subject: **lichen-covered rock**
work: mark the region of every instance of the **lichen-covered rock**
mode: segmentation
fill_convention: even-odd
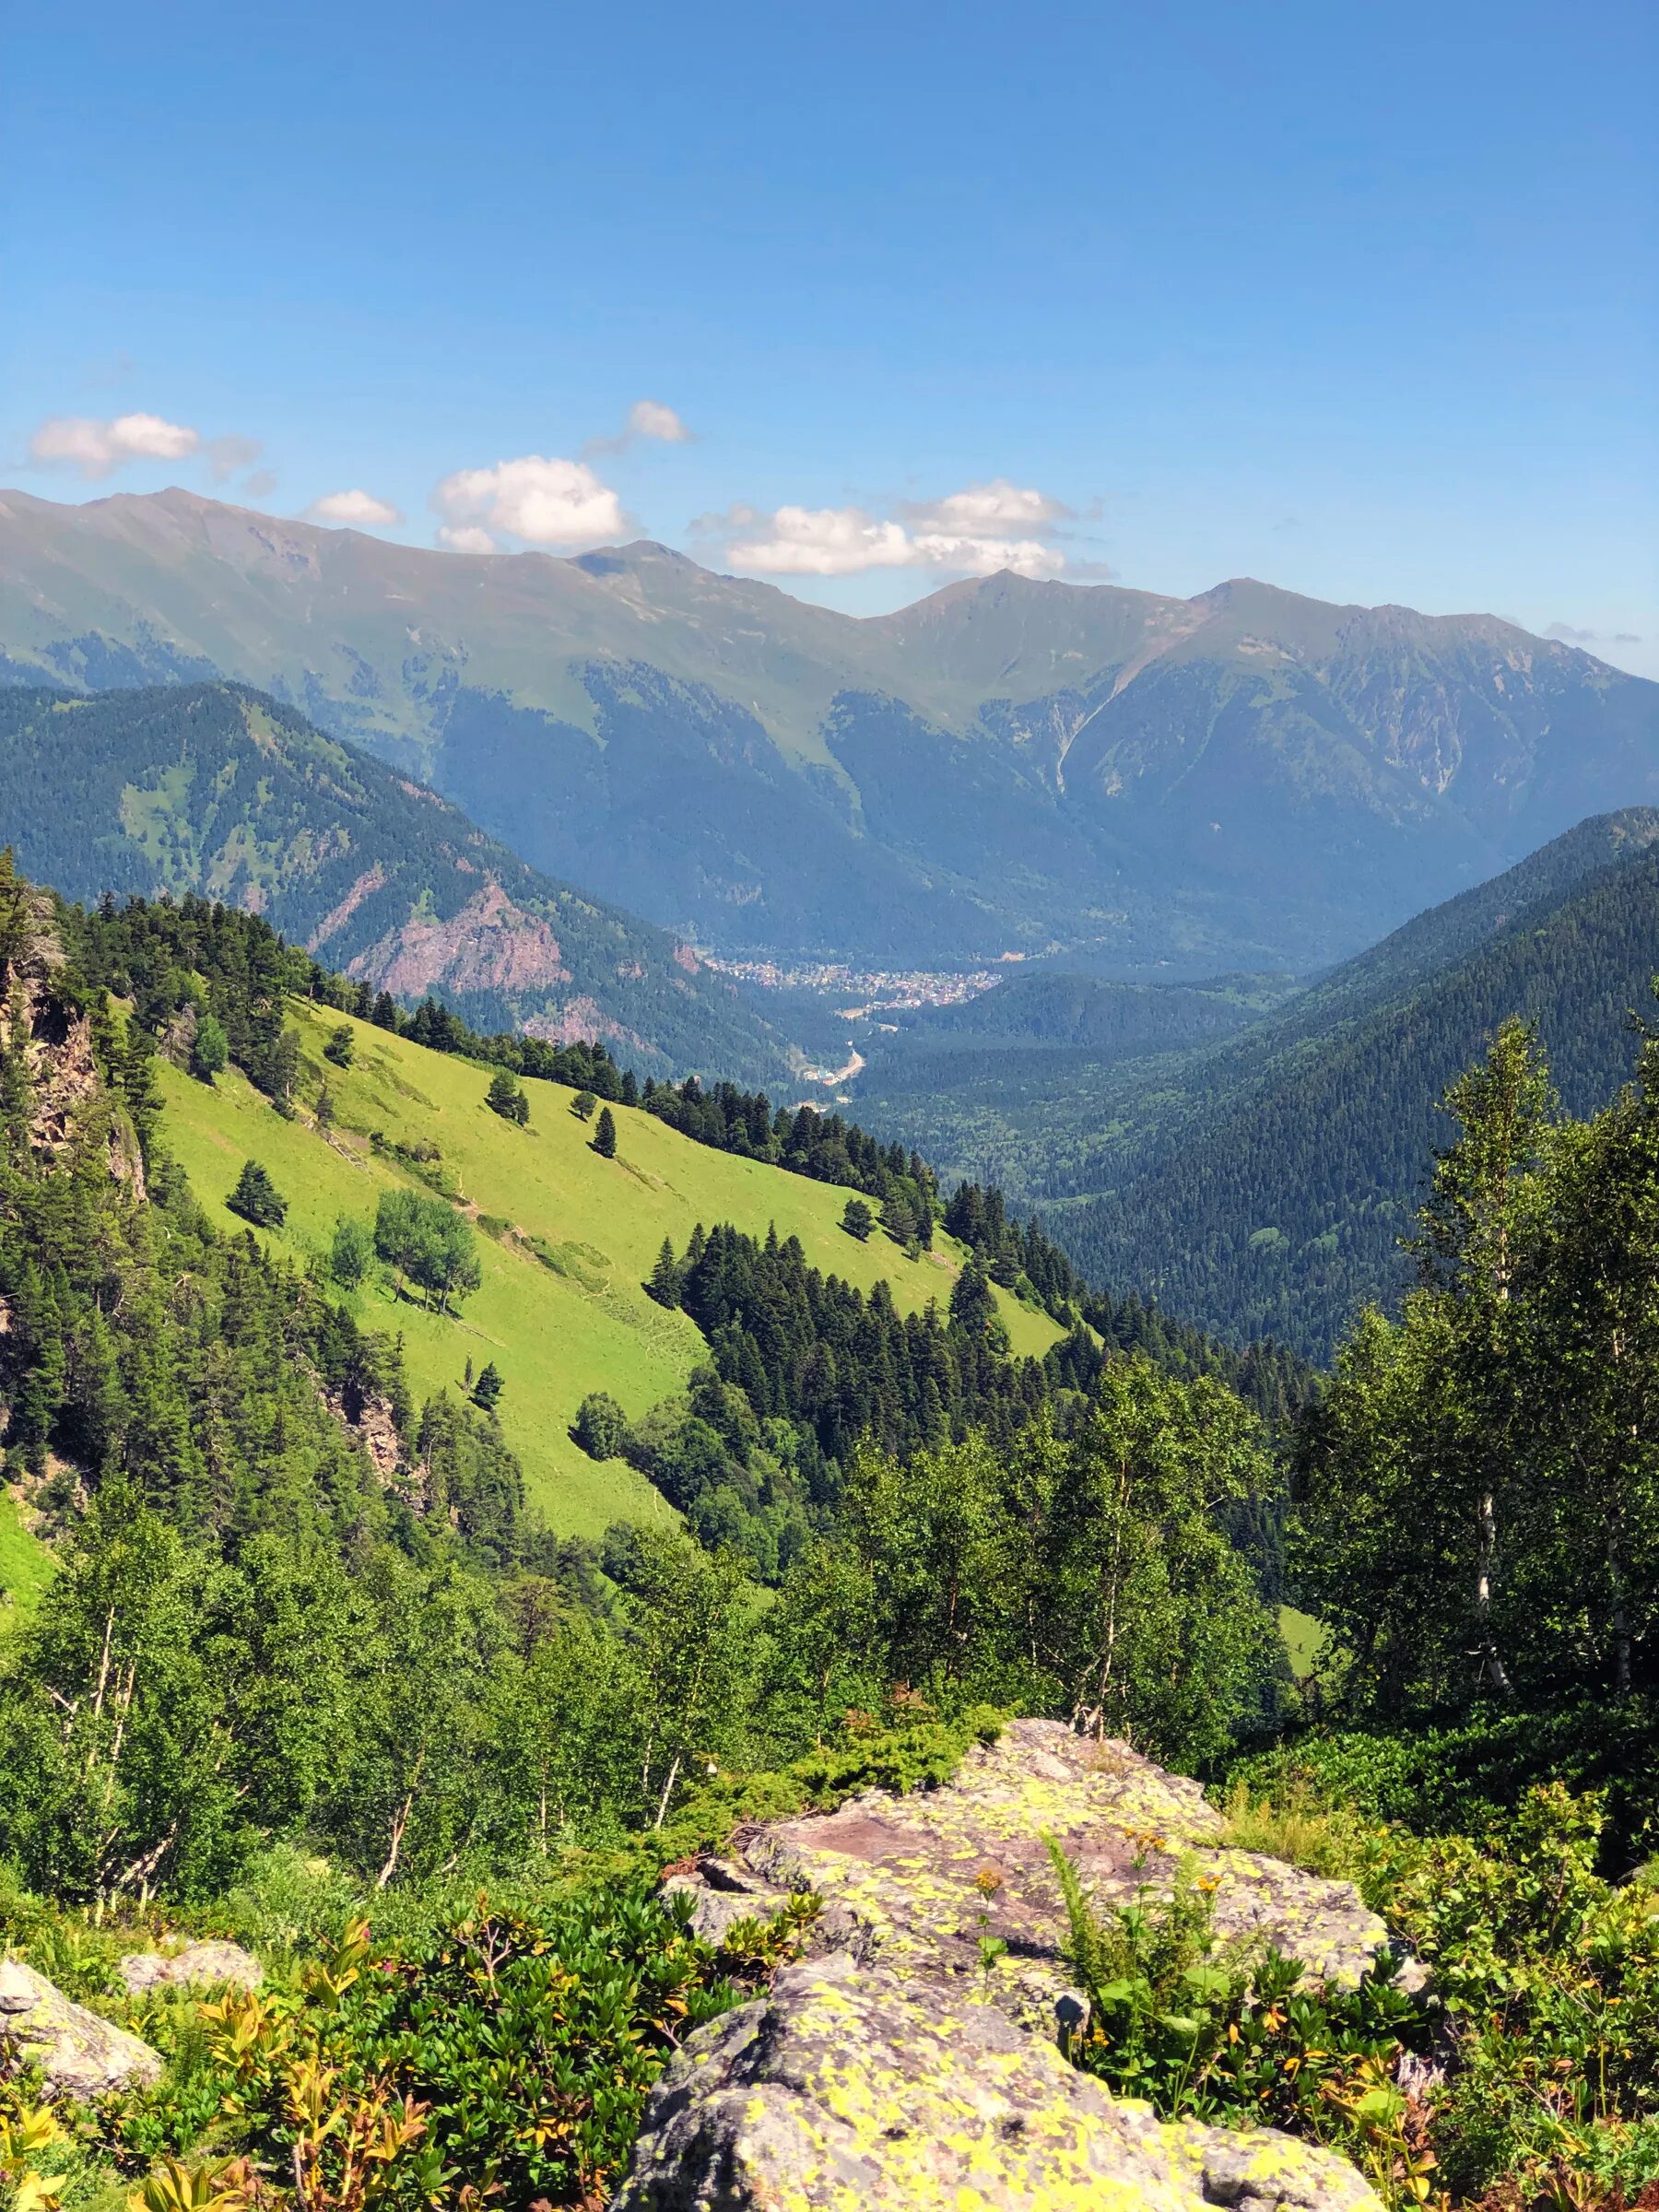
[[[1122,1743],[1090,1744],[1056,1723],[1023,1720],[966,1757],[950,1784],[902,1797],[873,1791],[830,1814],[769,1823],[737,1836],[726,1859],[708,1859],[667,1886],[694,1896],[695,1925],[717,1941],[735,1918],[774,1912],[791,1892],[810,1888],[823,1900],[809,1960],[777,1976],[771,1994],[695,2034],[653,2093],[618,2212],[849,2212],[874,2204],[902,2211],[1124,2212],[1188,2212],[1212,2205],[1250,2212],[1377,2212],[1371,2191],[1346,2162],[1273,2131],[1226,2132],[1158,2122],[1147,2108],[1119,2102],[1068,2065],[1056,2048],[1056,2018],[1079,2026],[1084,2013],[1063,1960],[1064,1909],[1043,1838],[1053,1836],[1103,1904],[1169,1887],[1183,1856],[1212,1884],[1218,1932],[1258,1936],[1299,1959],[1315,1980],[1355,1981],[1388,1938],[1353,1888],[1224,1844],[1224,1822],[1194,1782],[1168,1774]],[[986,1970],[983,1938],[1005,1947]]]
[[[162,1985],[183,1986],[233,1985],[250,1990],[260,1986],[264,1972],[259,1960],[239,1945],[217,1939],[191,1944],[171,1954],[153,1951],[127,1954],[117,1961],[115,1971],[130,1993],[136,1994]]]
[[[1167,1773],[1121,1743],[1088,1743],[1057,1723],[1029,1719],[1013,1723],[994,1745],[971,1751],[949,1785],[904,1796],[871,1792],[826,1815],[774,1823],[754,1831],[733,1851],[734,1866],[773,1892],[809,1888],[825,1898],[830,1938],[898,1971],[976,1972],[982,1935],[1004,1942],[1008,1951],[994,1978],[994,1995],[1030,2026],[1052,2026],[1055,2000],[1068,1986],[1061,1955],[1065,1913],[1043,1837],[1053,1835],[1100,1902],[1129,1903],[1140,1888],[1167,1887],[1183,1855],[1214,1888],[1215,1925],[1221,1936],[1255,1935],[1299,1959],[1316,1979],[1354,1982],[1388,1940],[1386,1928],[1348,1883],[1330,1881],[1220,1842],[1223,1821],[1194,1782]]]
[[[1333,2155],[1265,2130],[1236,2134],[1159,2123],[1145,2107],[1118,2102],[971,1988],[865,1967],[845,1951],[782,1971],[767,1997],[731,2013],[693,2038],[651,2094],[632,2165],[612,2212],[1196,2212],[1223,2204],[1242,2212],[1377,2212],[1376,2200],[1357,2172]]]
[[[43,1976],[19,1959],[0,1959],[0,2034],[14,2040],[39,2064],[51,2091],[88,2100],[131,2084],[154,2082],[164,2069],[159,2054],[139,2039],[69,1999]]]

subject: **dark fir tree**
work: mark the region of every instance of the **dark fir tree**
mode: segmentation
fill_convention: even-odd
[[[230,1210],[254,1226],[274,1228],[281,1226],[286,1219],[287,1205],[277,1192],[266,1170],[257,1161],[249,1159],[244,1164],[237,1182],[226,1202]]]
[[[671,1239],[665,1236],[645,1287],[650,1296],[664,1307],[672,1309],[679,1306],[682,1285],[682,1273],[675,1253]]]

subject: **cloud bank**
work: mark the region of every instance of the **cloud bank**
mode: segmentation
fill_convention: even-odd
[[[1544,633],[1547,638],[1583,647],[1600,643],[1610,643],[1618,645],[1633,645],[1644,642],[1641,634],[1624,631],[1608,633],[1584,628],[1577,628],[1560,621],[1549,624]]]
[[[403,519],[400,512],[394,504],[360,488],[348,488],[324,495],[312,502],[305,512],[308,519],[327,523],[362,527],[396,524]]]
[[[29,440],[29,455],[33,465],[47,468],[72,468],[89,480],[100,480],[132,464],[148,461],[178,462],[201,456],[206,459],[212,482],[220,485],[258,460],[264,449],[259,440],[233,433],[205,439],[199,429],[148,412],[136,411],[108,418],[76,416],[51,417],[40,423]]]
[[[767,513],[741,505],[692,524],[694,533],[721,542],[731,565],[763,574],[844,576],[878,569],[921,568],[963,575],[987,575],[1005,569],[1033,579],[1058,576],[1067,566],[1065,550],[1053,540],[1071,511],[1046,494],[999,477],[926,502],[900,504],[894,517],[879,518],[858,507],[812,509],[788,504]]]

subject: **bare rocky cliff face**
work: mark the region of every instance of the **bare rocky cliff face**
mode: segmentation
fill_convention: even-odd
[[[1118,2101],[1063,2057],[1059,2033],[1085,2018],[1061,1954],[1065,1915],[1043,1838],[1053,1836],[1102,1904],[1125,1903],[1187,1857],[1213,1883],[1218,1931],[1264,1937],[1321,1981],[1355,1981],[1389,1938],[1352,1888],[1224,1844],[1221,1819],[1194,1783],[1166,1773],[1122,1744],[1088,1744],[1057,1723],[1021,1721],[967,1759],[949,1786],[904,1797],[872,1792],[829,1815],[769,1824],[739,1837],[730,1855],[669,1879],[694,1896],[696,1924],[712,1936],[808,1888],[823,1900],[814,1955],[779,1973],[768,1994],[694,2035],[652,2094],[635,2156],[613,2212],[834,2212],[866,2204],[916,2212],[1192,2212],[1219,2205],[1243,2212],[1378,2212],[1371,2189],[1342,2159],[1273,2130],[1228,2131],[1159,2121],[1144,2104]],[[990,1971],[982,1966],[982,1934],[1007,1946]]]
[[[94,1055],[89,1019],[57,986],[64,958],[53,926],[49,902],[37,892],[20,892],[27,916],[24,941],[8,959],[0,959],[0,1048],[19,1054],[30,1094],[29,1142],[41,1162],[54,1161],[69,1150],[83,1122],[90,1128],[96,1117],[112,1176],[126,1184],[140,1203],[147,1196],[142,1155],[130,1122],[102,1089]]]

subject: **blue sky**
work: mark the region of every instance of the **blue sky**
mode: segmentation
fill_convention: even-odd
[[[1243,572],[1328,597],[1498,611],[1541,629],[1559,623],[1616,662],[1659,676],[1658,14],[1650,6],[1265,5],[907,7],[441,6],[77,6],[12,0],[0,137],[5,192],[0,477],[48,497],[82,498],[180,481],[280,513],[399,514],[374,526],[418,544],[580,546],[644,533],[857,612],[896,605],[1006,558],[1026,570],[1187,594]]]

